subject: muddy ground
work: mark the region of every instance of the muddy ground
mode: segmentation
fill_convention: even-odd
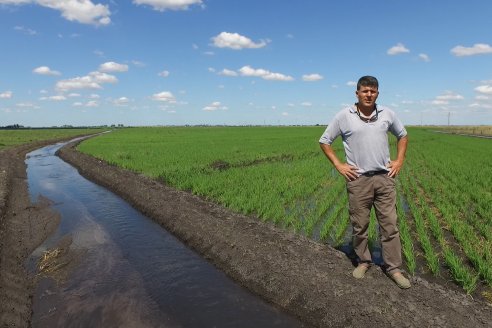
[[[50,209],[50,200],[40,198],[36,204],[31,204],[27,188],[26,177],[26,167],[24,162],[25,154],[34,149],[56,142],[57,140],[35,143],[0,152],[0,323],[2,327],[27,327],[30,321],[31,313],[31,298],[36,279],[25,270],[25,260],[46,238],[57,227],[60,217]]]
[[[364,279],[356,280],[350,275],[354,267],[344,254],[330,247],[283,230],[254,218],[234,213],[208,201],[185,192],[177,191],[161,183],[131,172],[120,169],[66,147],[59,152],[62,158],[78,168],[81,174],[113,191],[172,233],[238,282],[263,298],[284,308],[304,321],[308,327],[490,327],[492,320],[492,307],[483,302],[418,277],[412,277],[413,287],[408,290],[401,290],[376,267],[371,268]],[[25,180],[25,166],[23,162],[26,147],[0,153],[0,216],[1,222],[0,257],[0,318],[2,326],[23,327],[29,325],[32,289],[35,279],[26,272],[23,265],[25,259],[56,225],[58,217],[47,208],[47,200],[33,207],[29,202]]]

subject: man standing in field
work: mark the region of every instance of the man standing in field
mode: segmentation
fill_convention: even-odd
[[[402,264],[400,235],[397,226],[395,178],[403,166],[407,144],[407,131],[394,112],[389,109],[375,104],[379,94],[378,87],[378,80],[371,76],[363,76],[358,80],[356,94],[358,102],[353,105],[342,110],[332,120],[319,140],[321,148],[326,156],[342,176],[346,178],[349,203],[349,211],[350,219],[353,229],[353,246],[359,261],[357,266],[353,272],[353,276],[358,279],[362,279],[372,263],[371,255],[368,246],[368,231],[371,207],[374,206],[380,228],[383,260],[386,273],[393,279],[400,288],[407,288],[411,286],[409,280],[402,275],[400,268]],[[340,161],[331,145],[338,136],[342,136],[346,159],[346,163]],[[397,137],[397,157],[395,161],[390,160],[388,136],[388,131]]]

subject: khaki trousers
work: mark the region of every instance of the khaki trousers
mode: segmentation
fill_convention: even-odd
[[[385,174],[379,174],[372,176],[366,176],[362,175],[354,181],[347,182],[347,189],[349,201],[349,213],[351,222],[353,229],[353,245],[355,252],[359,258],[359,262],[364,262],[368,263],[372,262],[371,254],[368,247],[368,231],[371,207],[374,206],[376,215],[380,228],[383,262],[384,260],[386,272],[391,273],[399,272],[402,264],[400,235],[397,227],[396,198],[395,180]]]

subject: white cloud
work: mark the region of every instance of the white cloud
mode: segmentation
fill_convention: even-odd
[[[456,94],[451,91],[445,91],[445,93],[436,97],[437,100],[443,100],[447,101],[452,100],[463,100],[464,98],[462,95]]]
[[[107,62],[100,65],[99,67],[99,71],[104,72],[124,72],[128,71],[128,65],[124,64],[120,64],[115,62],[110,61],[112,62]]]
[[[75,102],[71,105],[74,107],[79,107],[83,106],[83,103],[81,102]]]
[[[22,108],[34,108],[36,109],[40,107],[32,103],[28,102],[25,103],[17,103],[16,106]]]
[[[47,66],[41,66],[36,68],[31,71],[36,74],[43,75],[47,75],[56,76],[61,75],[60,71],[52,70]]]
[[[228,108],[228,107],[222,105],[221,102],[216,101],[206,106],[201,110],[208,111],[225,110],[229,109]]]
[[[81,95],[77,93],[71,93],[66,96],[70,97],[80,97]]]
[[[88,76],[84,76],[82,77],[76,77],[71,79],[58,81],[56,84],[55,88],[58,90],[62,91],[66,91],[74,89],[100,89],[102,88],[98,83],[94,81]]]
[[[411,51],[405,47],[402,43],[398,43],[398,44],[394,46],[387,50],[387,54],[390,55],[396,55],[404,53],[407,53]]]
[[[172,10],[187,10],[191,5],[202,4],[202,0],[133,0],[133,3],[137,5],[147,5],[151,6],[155,10],[159,11]]]
[[[85,104],[85,107],[98,107],[99,105],[99,103],[97,101],[93,100],[89,101]]]
[[[100,95],[96,94],[92,94],[88,97],[91,99],[100,99]]]
[[[490,45],[486,44],[475,44],[471,47],[465,47],[460,45],[455,47],[451,49],[451,53],[456,56],[460,57],[465,56],[469,56],[483,54],[492,54],[492,48]]]
[[[254,42],[247,37],[241,35],[237,33],[221,32],[220,34],[210,39],[213,41],[213,45],[220,48],[229,48],[237,50],[248,48],[252,49],[257,48],[261,48],[267,45],[267,41],[261,39],[259,43]]]
[[[117,106],[127,106],[130,101],[127,97],[120,97],[120,98],[113,100],[113,104],[115,104]]]
[[[319,74],[315,73],[313,74],[307,74],[302,76],[303,81],[311,82],[316,81],[322,80],[323,78],[323,76]]]
[[[281,115],[284,116],[289,116],[289,113],[287,112],[282,112]]]
[[[492,109],[492,105],[491,104],[477,103],[473,103],[468,106],[469,107],[475,109]]]
[[[353,81],[349,81],[345,84],[348,86],[357,86],[357,82]]]
[[[426,54],[422,53],[418,55],[419,59],[425,62],[430,62],[430,57]]]
[[[489,96],[483,95],[478,95],[474,98],[477,100],[489,100],[490,98]]]
[[[154,94],[152,97],[153,100],[166,102],[175,103],[176,101],[176,100],[172,93],[168,91],[162,91],[162,92]]]
[[[250,76],[261,77],[266,75],[270,73],[269,71],[262,69],[253,69],[252,67],[248,66],[244,66],[238,71],[244,76]]]
[[[107,25],[112,21],[109,17],[111,13],[110,12],[107,5],[95,4],[89,0],[37,0],[36,3],[49,8],[61,11],[62,16],[69,21],[76,21],[84,24]]]
[[[242,76],[259,77],[260,77],[266,80],[287,81],[293,81],[294,79],[293,77],[279,73],[270,72],[270,71],[263,69],[255,69],[249,66],[243,66],[240,70],[239,68],[239,72]]]
[[[36,4],[41,6],[60,11],[62,16],[69,21],[76,21],[83,24],[104,25],[108,25],[111,21],[110,16],[110,12],[107,5],[95,4],[90,0],[0,0],[0,4],[11,5]]]
[[[49,100],[56,101],[63,101],[67,99],[65,96],[61,95],[57,95],[49,97]]]
[[[31,29],[23,26],[15,26],[14,29],[15,30],[23,33],[27,35],[37,35],[37,31]],[[2,3],[1,0],[0,0],[0,4]]]
[[[454,93],[451,91],[445,91],[442,95],[436,96],[436,98],[432,101],[431,102],[432,105],[436,105],[440,106],[443,105],[447,105],[451,102],[449,101],[463,100],[464,98],[462,95]]]
[[[478,92],[483,94],[492,95],[492,86],[490,85],[483,85],[476,87],[474,90]]]
[[[311,107],[312,105],[312,103],[310,102],[303,102],[302,101],[301,106],[307,107]]]
[[[165,70],[163,71],[158,73],[158,76],[164,77],[168,77],[170,73],[169,71]]]
[[[11,92],[13,91],[7,91],[0,93],[0,99],[8,99],[12,98],[13,93]]]
[[[67,99],[65,96],[61,95],[54,95],[56,96],[42,97],[41,96],[40,100],[44,100],[57,101],[63,101]]]
[[[97,83],[117,83],[118,81],[118,79],[114,76],[109,74],[96,71],[94,72],[89,73],[89,76]]]
[[[132,64],[136,66],[136,67],[140,67],[141,68],[146,66],[147,65],[143,62],[136,60],[132,60]]]
[[[222,71],[218,73],[220,75],[233,77],[238,76],[238,73],[235,71],[227,69],[223,69]]]
[[[449,101],[445,100],[441,100],[435,99],[437,100],[433,100],[431,103],[431,104],[436,105],[445,105],[449,104]]]
[[[90,72],[89,75],[81,77],[76,77],[71,79],[63,80],[57,82],[55,88],[59,91],[65,91],[77,89],[102,89],[101,83],[117,83],[118,81],[115,76],[104,73],[98,72]]]

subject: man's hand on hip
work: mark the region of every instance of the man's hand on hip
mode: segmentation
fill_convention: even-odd
[[[403,161],[400,161],[396,160],[394,161],[390,161],[390,162],[387,166],[387,167],[390,171],[388,172],[388,176],[393,177],[391,178],[396,177],[396,176],[399,172],[401,169],[403,165]]]
[[[341,175],[345,177],[347,181],[352,181],[358,178],[360,174],[358,172],[358,168],[347,163],[343,163],[335,167]]]

